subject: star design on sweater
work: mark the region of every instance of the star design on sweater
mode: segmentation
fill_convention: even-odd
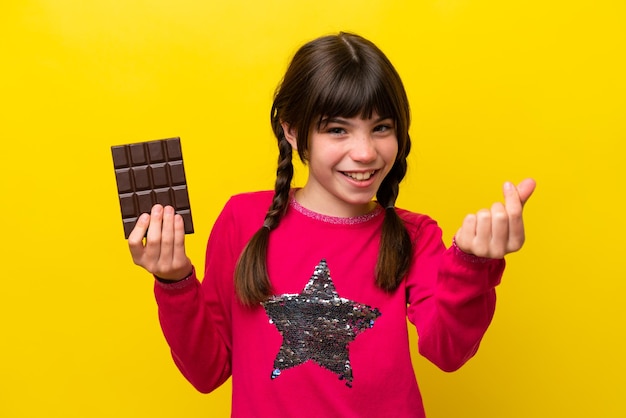
[[[336,374],[341,380],[345,380],[348,387],[352,387],[353,375],[349,357],[349,345],[359,334],[373,326],[375,321],[381,314],[378,309],[340,297],[335,288],[325,258],[316,267],[308,283],[300,294],[285,294],[273,297],[262,303],[270,322],[274,324],[283,338],[282,344],[276,357],[271,377],[275,379],[285,370],[298,366],[310,360],[322,367]]]

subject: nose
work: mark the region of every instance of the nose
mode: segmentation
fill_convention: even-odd
[[[374,140],[370,135],[360,135],[354,139],[350,155],[353,160],[362,163],[369,163],[375,160],[377,156],[377,152]]]

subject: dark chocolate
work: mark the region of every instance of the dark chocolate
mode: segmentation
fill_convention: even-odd
[[[155,204],[168,205],[174,207],[175,211],[183,217],[186,235],[194,232],[184,168],[180,138],[166,139],[115,146],[110,147],[112,153],[125,238],[128,238],[135,225],[138,218],[142,213],[149,213]]]

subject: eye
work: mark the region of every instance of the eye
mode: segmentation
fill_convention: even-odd
[[[341,135],[346,133],[346,131],[344,128],[340,127],[329,127],[331,128],[327,128],[326,132],[335,135]]]
[[[374,132],[387,132],[394,129],[392,124],[379,124],[381,125],[377,125],[374,129]]]

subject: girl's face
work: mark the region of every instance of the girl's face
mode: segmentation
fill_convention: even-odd
[[[309,138],[309,148],[306,154],[309,171],[309,176],[306,184],[296,195],[298,202],[305,207],[316,212],[332,216],[343,217],[357,216],[371,211],[374,205],[372,201],[380,185],[393,166],[398,150],[398,144],[393,119],[378,116],[375,112],[370,119],[337,117],[323,119],[320,125],[313,128]],[[295,150],[297,149],[296,138],[287,126],[283,126],[287,139]]]

